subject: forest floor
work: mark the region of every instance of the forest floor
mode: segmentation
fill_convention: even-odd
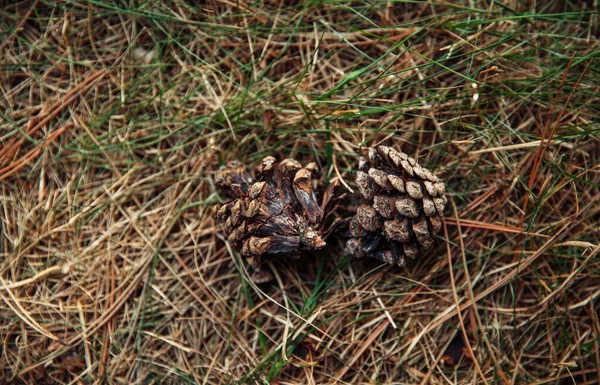
[[[40,0],[0,3],[0,384],[598,384],[600,380],[600,18],[596,1],[433,1],[421,2],[263,1],[202,1]],[[358,158],[366,148],[382,144],[404,150],[445,181],[448,198],[443,228],[433,249],[404,268],[343,256],[344,234],[333,235],[324,249],[295,260],[274,260],[267,266],[276,280],[258,287],[248,274],[247,263],[225,243],[213,218],[213,206],[227,198],[216,190],[213,178],[218,167],[234,158],[252,167],[267,155],[318,163],[322,185],[338,180],[350,195]]]

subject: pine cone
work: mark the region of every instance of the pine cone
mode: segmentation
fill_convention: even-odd
[[[216,176],[216,183],[230,192],[235,199],[216,208],[215,218],[222,225],[222,229],[231,245],[242,253],[254,267],[258,268],[264,258],[281,256],[297,258],[302,250],[318,250],[325,246],[325,234],[323,227],[324,213],[333,194],[334,184],[325,192],[321,206],[318,205],[313,188],[313,173],[317,171],[314,162],[303,168],[297,161],[290,158],[277,163],[274,157],[270,156],[263,159],[255,181],[245,167],[237,162],[232,162],[220,169]]]
[[[375,149],[369,149],[368,160],[361,158],[359,162],[359,170],[356,176],[356,183],[364,201],[358,208],[355,216],[351,219],[349,227],[349,239],[346,244],[346,254],[358,257],[368,256],[385,262],[402,266],[406,264],[406,257],[414,259],[424,250],[431,248],[434,242],[433,235],[441,230],[442,225],[441,218],[447,199],[445,195],[445,185],[429,170],[418,165],[414,159],[387,146],[379,146]]]

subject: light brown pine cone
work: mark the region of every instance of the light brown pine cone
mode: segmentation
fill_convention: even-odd
[[[298,162],[292,159],[286,159],[278,163],[272,155],[263,159],[256,178],[252,177],[245,167],[237,162],[232,162],[218,170],[216,177],[216,184],[230,192],[234,199],[216,208],[214,217],[221,225],[223,232],[232,246],[241,252],[255,268],[259,267],[263,259],[271,257],[288,257],[297,258],[302,250],[318,250],[325,246],[323,223],[335,185],[332,184],[324,194],[321,205],[317,203],[313,186],[313,174],[316,170],[316,166],[313,162],[303,168]]]
[[[356,183],[363,198],[363,203],[358,207],[356,215],[351,219],[349,227],[349,239],[346,244],[346,254],[358,257],[368,256],[391,264],[406,265],[406,257],[414,259],[423,251],[432,247],[434,242],[433,236],[440,231],[442,224],[441,219],[447,200],[445,193],[445,185],[431,172],[417,163],[414,159],[387,146],[378,146],[377,149],[369,149],[368,159],[360,158],[359,169],[356,176]]]

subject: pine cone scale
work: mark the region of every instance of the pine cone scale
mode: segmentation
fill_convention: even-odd
[[[323,214],[321,209],[317,203],[312,187],[312,176],[310,171],[304,168],[296,172],[293,183],[295,195],[303,208],[304,214],[308,218],[310,223],[313,224],[319,223],[322,219]]]
[[[375,231],[379,229],[383,224],[383,219],[378,215],[377,210],[373,207],[363,204],[358,208],[357,212],[357,216],[358,222],[365,230],[370,231]]]
[[[405,217],[404,219],[387,221],[385,222],[384,227],[385,235],[390,239],[394,240],[398,242],[408,242],[411,237],[411,228],[407,219]]]
[[[369,201],[369,200],[373,199],[373,190],[372,183],[370,179],[368,174],[362,171],[357,171],[356,181],[359,191],[365,200]]]
[[[379,214],[385,218],[390,219],[394,217],[397,213],[396,204],[396,198],[382,195],[376,195],[374,199],[373,207]]]

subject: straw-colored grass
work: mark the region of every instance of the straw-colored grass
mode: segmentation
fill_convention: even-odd
[[[0,384],[598,384],[600,380],[600,139],[600,70],[599,15],[596,1],[308,2],[40,0],[2,3],[0,23]],[[212,205],[225,198],[214,189],[214,170],[232,158],[254,165],[265,155],[318,162],[324,184],[339,178],[351,188],[356,160],[365,147],[381,143],[404,149],[445,180],[450,198],[443,231],[434,249],[405,268],[343,257],[343,233],[330,237],[327,248],[296,261],[273,261],[268,267],[277,279],[259,287],[252,283],[244,261],[222,240],[212,216]],[[455,366],[440,363],[447,346],[457,335],[465,339],[467,355]],[[357,207],[351,197],[339,215],[346,215]]]

